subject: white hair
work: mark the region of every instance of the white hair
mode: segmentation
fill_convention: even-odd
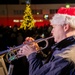
[[[71,16],[66,14],[55,14],[52,18],[52,20],[50,20],[51,25],[62,25],[62,26],[66,24],[68,24],[73,28],[75,28],[75,16]]]

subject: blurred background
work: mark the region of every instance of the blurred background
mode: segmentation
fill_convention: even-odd
[[[69,8],[70,6],[73,7],[75,6],[75,0],[0,0],[0,51],[6,51],[8,48],[8,51],[11,47],[13,48],[17,46],[21,45],[27,36],[32,37],[35,39],[45,38],[51,36],[51,32],[52,28],[50,24],[50,20],[52,17],[57,11],[60,7],[65,7]],[[9,70],[9,68],[10,64],[14,65],[13,71],[12,75],[29,75],[28,73],[29,65],[27,60],[26,57],[22,57],[18,59],[14,60],[10,63],[6,62],[5,57],[5,56],[3,57],[6,65],[7,70]],[[49,44],[48,48],[45,50],[42,51],[48,55],[49,52],[51,48],[51,47],[54,43],[53,39],[49,39],[51,40],[48,40]],[[38,45],[43,46],[44,46],[44,43],[42,43]],[[41,58],[43,60],[45,60],[41,56],[43,55],[39,55]],[[2,56],[1,54],[0,56]]]

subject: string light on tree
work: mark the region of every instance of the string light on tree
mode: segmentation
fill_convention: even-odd
[[[66,8],[69,8],[70,6],[70,4],[66,4]]]
[[[20,29],[23,28],[24,28],[24,30],[28,29],[32,29],[35,25],[34,26],[34,21],[33,16],[31,11],[30,4],[29,0],[26,0],[26,8],[24,12],[23,20],[21,24]]]

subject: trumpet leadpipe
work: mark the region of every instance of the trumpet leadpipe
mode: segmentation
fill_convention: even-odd
[[[49,39],[53,38],[53,36],[52,36],[45,38],[41,38],[34,41],[34,42],[38,43]]]
[[[45,46],[40,48],[42,49],[40,50],[42,50],[48,47],[48,40],[53,38],[53,36],[52,36],[45,38],[41,38],[34,41],[37,43],[44,42],[42,41],[46,42]]]

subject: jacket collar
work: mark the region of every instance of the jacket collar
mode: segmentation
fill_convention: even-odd
[[[54,44],[51,48],[53,49],[51,50],[57,50],[55,49],[61,50],[61,49],[66,47],[74,43],[75,43],[75,36],[71,36],[63,40],[58,43]]]

